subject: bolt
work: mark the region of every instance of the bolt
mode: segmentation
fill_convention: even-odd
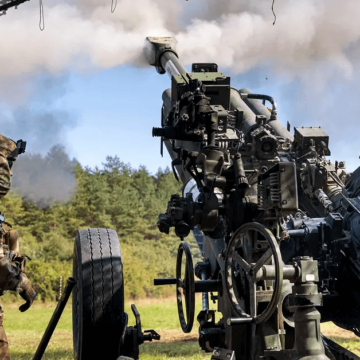
[[[214,351],[213,354],[214,356],[218,356],[221,354],[217,351]]]
[[[231,355],[229,352],[226,356],[227,356],[228,359],[229,357],[230,359]]]

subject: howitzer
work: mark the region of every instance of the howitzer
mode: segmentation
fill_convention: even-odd
[[[164,91],[161,121],[161,127],[153,128],[153,136],[161,137],[161,154],[164,144],[171,157],[175,177],[183,183],[182,196],[172,195],[165,212],[159,215],[158,226],[161,232],[168,233],[172,227],[180,240],[174,278],[154,279],[155,285],[175,284],[180,326],[184,332],[190,332],[194,323],[196,293],[202,293],[202,309],[197,316],[199,324],[199,345],[205,352],[212,352],[212,360],[355,359],[360,358],[320,334],[320,321],[330,321],[360,336],[360,167],[352,173],[346,171],[344,162],[329,162],[329,138],[320,127],[297,127],[293,136],[278,120],[276,101],[268,95],[254,94],[245,89],[238,90],[230,86],[230,78],[219,72],[216,64],[192,64],[192,72],[187,72],[178,59],[173,38],[147,38],[146,54],[149,64],[155,66],[160,75],[166,72],[171,76],[171,88]],[[77,232],[74,249],[73,277],[77,280],[73,295],[73,330],[75,359],[83,360],[95,357],[110,359],[139,359],[139,345],[146,341],[159,340],[160,336],[153,330],[142,331],[140,317],[136,307],[132,306],[137,325],[128,327],[128,317],[124,310],[124,294],[123,265],[118,236],[115,231],[108,229],[82,229]],[[192,231],[204,258],[194,266],[190,247],[184,240]],[[215,311],[209,308],[209,293],[222,319],[215,320]],[[271,104],[271,108],[265,107],[266,101]]]
[[[155,279],[155,285],[176,284],[180,325],[184,332],[191,332],[195,314],[195,292],[203,293],[203,309],[198,315],[200,348],[213,352],[213,359],[221,358],[223,352],[233,358],[248,360],[267,359],[339,359],[350,355],[320,336],[320,321],[332,321],[339,326],[360,335],[360,167],[352,173],[347,172],[343,161],[330,162],[326,157],[330,155],[328,135],[319,127],[297,127],[293,136],[278,120],[276,103],[272,97],[230,87],[230,78],[218,71],[216,64],[192,64],[192,72],[187,72],[178,59],[175,39],[149,37],[146,50],[149,64],[155,66],[160,75],[166,72],[171,76],[171,88],[164,91],[161,121],[161,126],[153,129],[153,136],[161,137],[161,153],[164,144],[171,157],[174,174],[183,184],[182,196],[172,194],[165,213],[159,215],[158,227],[161,232],[168,233],[172,227],[180,240],[175,279]],[[184,240],[192,230],[199,244],[204,259],[194,267],[189,246]],[[218,292],[214,298],[222,318],[216,323],[213,309],[209,310],[208,294]],[[271,108],[265,106],[266,102],[270,102]],[[194,274],[201,280],[195,282]]]

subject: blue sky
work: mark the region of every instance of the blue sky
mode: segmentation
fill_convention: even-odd
[[[71,76],[68,83],[69,90],[57,105],[72,109],[78,115],[77,126],[66,134],[70,152],[82,163],[93,167],[104,162],[107,155],[113,156],[117,155],[124,163],[129,163],[134,167],[141,165],[147,166],[151,172],[156,172],[159,167],[165,168],[170,162],[168,155],[161,159],[160,152],[159,139],[151,137],[152,127],[160,125],[161,94],[163,90],[169,86],[170,80],[167,76],[161,76],[157,74],[154,68],[145,69],[141,68],[123,67],[115,69],[103,71],[95,75],[87,76]]]

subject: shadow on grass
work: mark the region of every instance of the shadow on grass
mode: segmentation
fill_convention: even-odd
[[[192,341],[183,341],[185,342],[163,343],[155,343],[145,344],[140,346],[140,354],[147,358],[153,359],[154,358],[162,360],[163,359],[177,359],[186,360],[202,358],[203,359],[207,358],[206,354],[200,349],[198,342]],[[54,350],[48,349],[45,353],[42,359],[45,360],[74,360],[73,352],[68,350]],[[34,354],[25,350],[26,351],[11,351],[11,360],[28,360],[33,358]]]
[[[341,337],[328,337],[332,340],[341,346],[345,348],[359,356],[360,354],[360,340],[348,339]]]
[[[74,360],[73,352],[68,350],[47,350],[44,355],[43,354],[42,360]],[[14,360],[28,360],[33,358],[34,354],[26,351],[11,351],[11,359]]]
[[[145,354],[170,358],[186,357],[191,358],[196,354],[204,354],[200,348],[198,342],[190,341],[183,341],[185,342],[161,343],[153,343],[142,345],[140,348],[140,354]]]

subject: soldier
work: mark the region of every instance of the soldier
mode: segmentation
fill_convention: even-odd
[[[35,299],[36,293],[32,287],[25,273],[26,255],[21,254],[19,250],[18,233],[12,229],[10,224],[6,222],[4,216],[0,212],[0,296],[3,295],[5,290],[9,290],[18,292],[22,298],[27,302],[19,307],[20,312],[26,311],[31,305]],[[0,198],[6,195],[10,189],[12,172],[11,171],[12,166],[18,155],[25,151],[26,142],[20,140],[16,143],[7,137],[0,135]],[[3,312],[0,304],[0,360],[10,360],[10,357],[7,338],[3,326]]]

